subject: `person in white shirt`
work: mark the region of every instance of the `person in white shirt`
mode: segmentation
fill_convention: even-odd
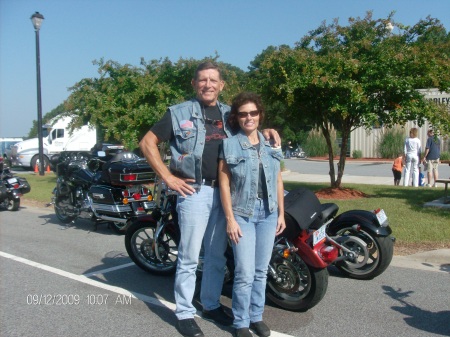
[[[403,186],[408,186],[409,184],[411,172],[412,172],[412,184],[415,188],[419,186],[419,167],[421,152],[421,142],[417,136],[418,132],[418,128],[411,128],[409,133],[409,137],[405,141],[404,147],[405,163],[406,161]]]

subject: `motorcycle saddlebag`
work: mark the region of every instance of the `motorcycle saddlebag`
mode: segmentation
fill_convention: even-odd
[[[126,161],[108,162],[103,166],[103,170],[107,170],[110,182],[113,185],[128,185],[149,184],[153,182],[155,178],[155,174],[149,164],[144,160],[139,160],[135,161]]]
[[[300,229],[316,228],[320,223],[321,205],[319,200],[313,192],[305,188],[299,188],[288,193],[284,198],[286,224],[286,228],[285,232],[294,235],[299,233]]]
[[[26,178],[21,177],[17,177],[18,180],[21,186],[21,193],[24,194],[29,193],[31,191],[31,187]]]

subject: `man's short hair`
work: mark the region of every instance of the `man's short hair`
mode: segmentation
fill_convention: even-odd
[[[198,73],[203,70],[212,69],[216,70],[218,71],[220,80],[222,80],[222,74],[220,68],[217,64],[210,61],[208,61],[206,62],[200,63],[197,67],[193,77],[195,81],[196,80],[198,79]]]

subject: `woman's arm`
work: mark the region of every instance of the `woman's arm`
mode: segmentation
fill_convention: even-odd
[[[222,206],[224,211],[227,224],[227,233],[231,241],[237,244],[239,242],[239,238],[242,237],[242,232],[239,226],[234,217],[232,209],[231,193],[230,189],[231,173],[227,165],[222,158],[219,162],[218,177],[219,175],[219,184]]]
[[[284,185],[282,179],[281,170],[278,174],[277,185],[278,208],[278,220],[276,232],[276,236],[283,232],[286,227],[284,215]]]

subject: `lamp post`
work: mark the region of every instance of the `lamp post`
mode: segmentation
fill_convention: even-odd
[[[42,114],[41,91],[40,64],[40,59],[39,36],[39,31],[42,23],[44,19],[44,16],[38,12],[35,12],[30,18],[34,27],[35,31],[36,41],[36,62],[37,84],[37,94],[38,124],[38,129],[39,159],[39,175],[44,176],[44,164],[43,143],[42,120]]]

